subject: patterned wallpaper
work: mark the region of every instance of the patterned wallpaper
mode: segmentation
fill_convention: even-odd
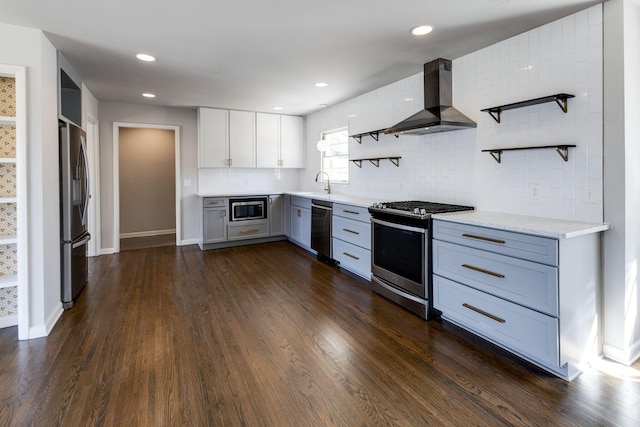
[[[17,287],[1,288],[0,291],[0,317],[14,316],[18,314],[17,299]]]
[[[16,164],[10,164],[2,163],[0,166],[0,197],[14,197],[16,194]]]
[[[17,250],[16,245],[0,245],[0,275],[12,275],[17,273]]]
[[[15,92],[15,79],[8,77],[0,77],[0,116],[15,117],[16,113]]]
[[[16,125],[0,124],[0,158],[16,158]]]

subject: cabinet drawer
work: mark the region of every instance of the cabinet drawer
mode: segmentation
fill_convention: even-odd
[[[434,276],[434,307],[442,311],[444,317],[520,355],[548,366],[559,367],[559,353],[558,320],[554,318],[495,297],[438,276]]]
[[[554,316],[558,316],[558,268],[542,264],[523,260],[450,243],[433,240],[433,273],[462,283],[477,289],[548,314]]]
[[[371,277],[371,252],[368,250],[361,247],[343,241],[335,238],[332,240],[333,246],[333,258],[340,263],[340,266],[357,274],[369,280]]]
[[[364,248],[366,249],[370,249],[371,243],[371,225],[368,223],[357,221],[337,216],[332,216],[332,236]]]
[[[551,265],[558,265],[558,242],[554,239],[470,225],[455,223],[439,220],[433,220],[433,238],[510,256]]]
[[[269,223],[265,220],[261,220],[257,221],[247,221],[237,224],[228,224],[228,241],[266,237],[269,236]]]
[[[204,198],[203,201],[203,208],[224,207],[226,207],[227,201],[225,198]]]
[[[364,222],[368,224],[370,223],[370,215],[367,209],[369,208],[356,206],[337,203],[334,203],[333,208],[333,215],[351,219]]]
[[[293,206],[297,206],[299,207],[311,209],[311,205],[312,203],[311,199],[303,197],[291,196],[290,200],[290,204]]]

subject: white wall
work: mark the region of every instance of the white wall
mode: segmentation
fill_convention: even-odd
[[[59,253],[59,210],[57,104],[57,65],[56,50],[40,30],[4,24],[0,24],[0,40],[6,41],[0,45],[0,63],[27,66],[27,122],[28,168],[29,180],[28,184],[29,280],[29,339],[47,335],[62,312],[60,297],[60,272],[59,257],[50,255]]]
[[[181,212],[182,224],[176,226],[181,226],[182,244],[197,243],[197,202],[196,197],[198,176],[197,171],[197,115],[195,109],[153,106],[105,102],[100,102],[99,106],[100,134],[100,188],[101,244],[103,253],[111,253],[114,247],[113,194],[113,122],[122,122],[146,124],[174,125],[180,126],[181,146],[180,158],[181,162],[181,174],[180,181],[191,180],[191,187],[182,187],[181,202]]]
[[[640,226],[638,220],[640,181],[640,147],[638,143],[640,136],[640,87],[637,70],[640,65],[640,54],[638,47],[640,40],[640,3],[636,0],[613,0],[604,4],[604,29],[605,55],[604,59],[605,155],[605,200],[605,220],[613,225],[612,229],[604,235],[605,290],[604,295],[604,352],[606,356],[629,365],[640,356],[640,296],[638,292],[638,256],[640,252]]]
[[[399,168],[386,161],[381,162],[379,168],[364,162],[361,169],[350,164],[350,185],[333,185],[334,192],[367,196],[385,200],[414,199],[469,204],[479,209],[587,221],[602,221],[602,7],[596,6],[457,59],[453,61],[454,106],[478,123],[477,129],[420,136],[381,136],[379,142],[365,136],[360,144],[350,139],[350,158],[386,156],[401,156]],[[321,132],[349,123],[350,134],[386,128],[418,111],[423,103],[422,72],[402,80],[307,117],[307,169],[301,177],[300,187],[305,190],[319,190],[313,179],[320,166],[320,155],[314,146]],[[480,109],[563,92],[576,94],[570,101],[568,114],[564,114],[554,102],[505,112],[500,125]],[[577,149],[570,149],[568,163],[552,150],[536,150],[504,153],[502,164],[497,164],[488,153],[481,153],[482,149],[550,144],[577,144]],[[582,195],[587,188],[596,194],[596,201],[588,204]],[[531,199],[528,192],[532,184],[539,187],[539,199]]]

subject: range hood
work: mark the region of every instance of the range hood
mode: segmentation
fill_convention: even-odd
[[[452,106],[452,67],[451,60],[440,58],[424,64],[424,101],[425,109],[420,111],[397,124],[385,130],[385,134],[401,134],[420,135],[441,132],[452,131],[472,128],[476,128],[477,124]]]

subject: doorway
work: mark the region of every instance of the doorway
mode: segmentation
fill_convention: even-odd
[[[114,123],[114,248],[116,253],[124,250],[155,246],[176,245],[180,243],[180,186],[178,185],[180,173],[179,162],[179,126],[172,126],[118,123]]]

